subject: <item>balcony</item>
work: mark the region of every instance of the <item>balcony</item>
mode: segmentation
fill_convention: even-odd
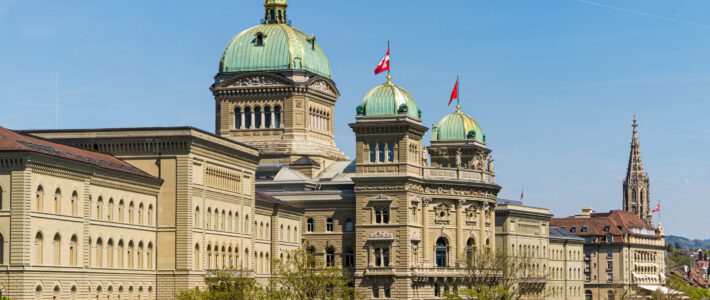
[[[452,168],[436,168],[430,167],[424,169],[424,176],[426,179],[443,180],[452,180],[475,181],[494,184],[495,182],[494,177],[491,173],[483,171],[470,170],[466,169]]]
[[[369,276],[391,276],[395,275],[395,272],[393,267],[378,267],[370,266],[365,270],[364,275]]]

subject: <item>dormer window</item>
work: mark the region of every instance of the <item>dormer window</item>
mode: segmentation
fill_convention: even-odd
[[[607,226],[604,227],[603,231],[605,232],[609,232],[610,228],[611,227],[607,225]]]
[[[255,46],[262,47],[260,46],[264,46],[264,39],[265,35],[261,32],[258,32],[256,35],[255,42]]]

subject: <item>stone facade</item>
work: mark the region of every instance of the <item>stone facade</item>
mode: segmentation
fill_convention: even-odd
[[[646,287],[653,290],[665,284],[665,242],[662,229],[653,228],[631,212],[617,210],[606,213],[592,213],[590,209],[585,209],[581,215],[551,220],[551,224],[585,239],[584,252],[585,299],[625,299],[635,295],[639,287]]]

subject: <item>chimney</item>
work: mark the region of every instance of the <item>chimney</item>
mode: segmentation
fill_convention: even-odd
[[[582,212],[581,216],[589,218],[594,211],[593,210],[590,206],[589,208],[582,208]]]

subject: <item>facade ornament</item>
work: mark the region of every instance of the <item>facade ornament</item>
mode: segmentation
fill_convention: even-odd
[[[393,199],[389,196],[383,194],[379,194],[375,196],[370,198],[371,201],[388,201]]]
[[[394,238],[394,236],[392,234],[392,233],[385,231],[377,231],[370,234],[370,240],[393,240]]]
[[[318,80],[311,84],[309,87],[315,90],[326,93],[327,94],[335,95],[335,93],[331,88],[326,82],[322,80]]]
[[[430,203],[432,199],[428,197],[423,197],[422,200],[422,205],[425,207],[427,207]]]
[[[422,166],[428,166],[428,151],[426,147],[423,147],[422,156]]]
[[[265,76],[253,76],[239,79],[230,84],[229,87],[258,87],[271,86],[284,85],[286,84],[273,78]]]
[[[414,231],[412,234],[410,239],[413,241],[419,241],[422,239],[419,236],[419,235],[417,231]]]
[[[465,199],[458,199],[457,203],[459,207],[463,207],[465,205],[466,201]]]

